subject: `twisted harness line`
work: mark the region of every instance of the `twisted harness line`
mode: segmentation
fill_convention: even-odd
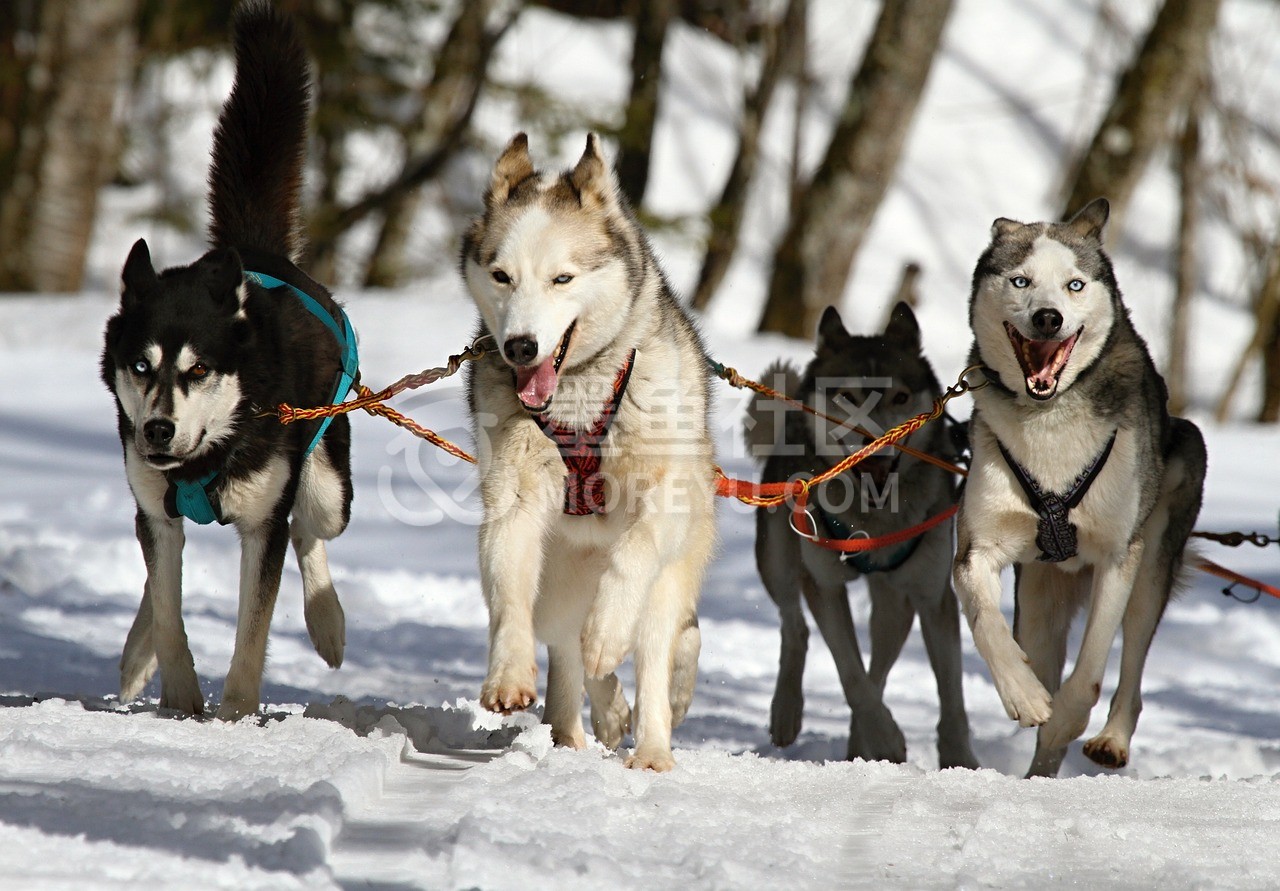
[[[817,476],[778,483],[756,483],[730,478],[716,465],[716,495],[730,497],[757,508],[775,507],[794,497],[792,523],[797,533],[823,547],[848,553],[866,551],[908,541],[956,514],[956,505],[916,526],[875,538],[823,539],[816,537],[817,526],[808,512],[807,503],[811,489],[850,469],[866,457],[889,445],[916,457],[960,475],[968,475],[964,469],[901,443],[904,438],[945,413],[945,405],[952,399],[988,385],[988,379],[975,385],[967,382],[968,375],[984,368],[975,364],[961,371],[956,383],[936,399],[932,408],[893,428]],[[264,416],[275,415],[282,424],[327,417],[360,409],[372,415],[381,416],[452,455],[474,465],[476,459],[460,447],[383,403],[403,391],[425,386],[457,373],[466,362],[478,360],[494,349],[492,335],[477,338],[459,354],[450,355],[446,365],[407,375],[377,393],[359,384],[357,399],[315,408],[297,408],[283,403],[273,412],[262,412]],[[845,427],[849,423],[822,413],[767,386],[746,378],[734,369],[713,361],[709,363],[714,373],[736,388],[748,388]],[[1280,589],[1230,570],[1201,557],[1195,563],[1198,569],[1233,582],[1223,593],[1233,596],[1232,589],[1237,583],[1280,599]],[[1195,532],[1191,535],[1234,546],[1246,541],[1261,546],[1277,541],[1257,534]],[[869,437],[867,432],[854,426],[856,432]],[[797,523],[802,519],[807,528],[802,530]]]

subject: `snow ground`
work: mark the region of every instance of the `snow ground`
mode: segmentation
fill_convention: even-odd
[[[1009,722],[965,631],[964,683],[981,771],[936,771],[934,684],[917,634],[889,678],[886,700],[909,740],[907,766],[842,762],[848,717],[832,663],[816,633],[810,652],[804,734],[790,750],[774,750],[765,731],[777,660],[777,616],[754,571],[750,512],[732,502],[721,505],[721,549],[703,594],[700,684],[688,719],[675,735],[677,770],[664,776],[628,771],[605,750],[556,751],[534,715],[497,719],[475,705],[485,661],[485,617],[475,566],[474,473],[377,419],[355,419],[356,504],[350,529],[329,551],[348,620],[347,663],[336,673],[324,667],[305,636],[297,571],[288,566],[273,629],[262,720],[231,726],[159,715],[151,697],[124,708],[115,703],[116,663],[144,581],[109,398],[96,376],[102,324],[113,309],[114,275],[133,237],[154,235],[129,220],[138,196],[113,192],[95,245],[94,288],[77,297],[0,299],[0,839],[7,887],[601,888],[1102,886],[1179,888],[1280,886],[1280,864],[1267,855],[1280,823],[1280,601],[1235,602],[1202,573],[1168,612],[1152,652],[1131,766],[1115,775],[1093,767],[1074,745],[1058,781],[1021,781],[1034,738]],[[968,272],[993,217],[1048,214],[1058,151],[1094,107],[1079,56],[1091,20],[1087,7],[961,1],[900,174],[845,298],[846,318],[863,331],[875,326],[905,258],[926,263],[925,346],[944,380],[963,366]],[[1273,531],[1280,483],[1276,430],[1203,418],[1248,327],[1241,305],[1246,270],[1227,255],[1207,273],[1196,321],[1196,395],[1211,462],[1200,528]],[[659,148],[655,207],[693,213],[713,193],[728,160],[733,61],[699,34],[681,34]],[[360,333],[365,379],[377,385],[441,360],[467,341],[473,317],[448,269],[397,293],[341,291]],[[227,529],[189,531],[184,614],[206,695],[217,701],[234,637],[237,546]],[[806,345],[749,335],[776,191],[766,188],[750,213],[748,251],[705,323],[714,356],[750,374],[781,354],[802,358]],[[1117,268],[1139,326],[1161,353],[1161,312],[1170,291],[1160,252],[1172,207],[1168,182],[1154,175],[1137,200],[1157,223],[1116,250]],[[617,66],[617,35],[593,42],[559,20],[540,13],[523,22],[502,65],[562,82],[606,56]],[[1263,96],[1277,85],[1276,15],[1240,0],[1227,4],[1227,22]],[[452,438],[468,437],[456,384],[402,397],[397,406]],[[723,465],[732,476],[753,472],[736,445],[740,394],[722,387],[715,420]],[[861,19],[814,28],[835,82],[854,61]],[[1205,556],[1280,585],[1276,552],[1204,546]],[[686,243],[659,240],[677,284],[688,285],[697,267]],[[578,78],[585,103],[612,103],[625,80]],[[186,263],[199,247],[168,234],[156,260]],[[512,128],[509,109],[483,109],[496,141]],[[549,67],[546,47],[573,48],[566,72]],[[850,587],[859,630],[866,627],[866,589]]]

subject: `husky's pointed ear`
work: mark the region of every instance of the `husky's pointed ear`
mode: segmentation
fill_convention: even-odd
[[[126,306],[135,305],[142,297],[151,292],[157,281],[157,276],[153,266],[148,246],[144,239],[139,239],[133,245],[122,271],[122,304]]]
[[[218,307],[229,314],[240,311],[248,294],[244,286],[243,267],[238,253],[233,248],[220,248],[209,252],[197,262],[203,280],[213,300]]]
[[[1101,241],[1103,230],[1109,218],[1110,209],[1108,200],[1104,197],[1098,197],[1076,213],[1066,224],[1069,230],[1083,238]]]
[[[1010,235],[1026,225],[1022,223],[1008,218],[1001,217],[994,220],[991,229],[991,236],[993,241],[998,238]]]
[[[611,170],[605,161],[597,134],[589,132],[583,154],[570,174],[570,180],[583,207],[599,206],[609,204],[616,194],[616,182]]]
[[[899,344],[904,347],[918,352],[921,347],[921,333],[917,320],[911,307],[904,301],[899,301],[891,311],[890,318],[884,332],[885,339]]]
[[[528,149],[528,138],[524,132],[519,132],[512,139],[497,160],[492,172],[490,184],[484,198],[486,206],[490,207],[500,204],[506,200],[515,186],[535,173]]]
[[[829,344],[840,339],[848,337],[848,333],[844,326],[840,315],[836,307],[828,305],[825,309],[818,325],[818,344]]]

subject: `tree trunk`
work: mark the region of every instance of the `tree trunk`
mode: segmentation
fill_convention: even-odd
[[[759,81],[744,99],[738,151],[717,205],[710,211],[707,249],[691,303],[697,309],[705,309],[718,289],[736,251],[744,212],[759,157],[761,129],[777,84],[785,70],[795,70],[794,55],[803,52],[803,43],[796,45],[797,40],[803,40],[807,0],[790,0],[782,18],[771,23],[764,37],[765,49]]]
[[[1177,167],[1180,202],[1175,281],[1175,290],[1170,313],[1168,358],[1164,375],[1168,389],[1170,413],[1180,416],[1185,413],[1188,403],[1186,380],[1189,342],[1188,331],[1189,306],[1197,285],[1198,258],[1196,240],[1199,224],[1199,208],[1202,175],[1200,152],[1200,103],[1194,97],[1187,110],[1185,122],[1177,153]]]
[[[4,68],[7,75],[0,91],[4,122],[0,127],[0,246],[0,290],[71,291],[80,289],[100,188],[108,182],[117,162],[118,128],[114,113],[119,91],[126,82],[134,51],[135,0],[66,0],[62,2],[8,4],[0,15],[0,38],[6,45]]]
[[[951,9],[953,0],[885,0],[864,58],[852,82],[841,117],[824,158],[776,250],[767,303],[759,329],[800,337],[811,335],[824,306],[840,300],[857,252],[892,178]]]
[[[639,208],[644,198],[649,174],[652,138],[658,111],[661,82],[661,60],[668,27],[679,11],[676,0],[630,0],[634,30],[630,94],[623,126],[618,134],[619,154],[616,164],[619,186],[634,207]]]
[[[1274,423],[1280,419],[1280,243],[1277,244],[1270,258],[1267,276],[1258,299],[1258,334],[1255,339],[1260,345],[1263,362],[1263,392],[1257,420],[1264,423]]]
[[[463,5],[438,52],[430,82],[424,87],[420,100],[422,111],[418,125],[405,139],[407,157],[421,157],[449,140],[461,138],[463,129],[454,125],[459,120],[468,121],[477,96],[484,83],[488,60],[497,35],[485,29],[496,0],[470,0]],[[366,270],[365,286],[394,287],[403,283],[407,276],[406,246],[421,199],[420,190],[411,190],[394,197],[383,212],[384,219]]]
[[[1215,27],[1221,0],[1165,0],[1132,64],[1121,77],[1110,106],[1080,161],[1064,195],[1063,220],[1097,197],[1106,196],[1111,203],[1110,232],[1120,233],[1128,202],[1152,155],[1167,139],[1170,123],[1186,106],[1207,64],[1209,39]]]

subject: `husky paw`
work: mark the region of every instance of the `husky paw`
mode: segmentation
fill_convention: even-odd
[[[629,769],[648,769],[657,772],[666,772],[672,770],[675,765],[675,760],[670,749],[654,749],[638,749],[626,759],[625,766]]]
[[[858,758],[870,761],[875,760],[897,763],[906,763],[906,747],[905,738],[888,709],[882,704],[853,716],[847,754],[849,761]]]
[[[126,653],[121,662],[119,700],[122,704],[130,702],[138,697],[154,675],[158,667],[158,660],[152,651],[147,654],[136,653],[132,654]]]
[[[1087,728],[1090,712],[1097,697],[1083,700],[1075,696],[1069,683],[1063,686],[1053,698],[1051,708],[1051,716],[1040,729],[1039,744],[1050,750],[1064,747],[1084,733]]]
[[[234,723],[247,716],[256,715],[259,703],[242,698],[225,695],[216,713],[217,720],[230,723]]]
[[[802,727],[803,696],[785,694],[781,691],[776,691],[772,701],[769,728],[771,741],[774,746],[781,748],[786,747],[794,743]]]
[[[630,730],[631,718],[631,709],[615,676],[609,675],[601,683],[611,685],[606,689],[591,692],[599,695],[592,695],[590,715],[594,735],[596,739],[608,748],[616,751],[626,733]]]
[[[1084,754],[1091,760],[1103,767],[1111,769],[1120,769],[1127,765],[1129,754],[1128,744],[1108,734],[1103,733],[1086,742],[1083,747]]]
[[[632,643],[630,635],[619,634],[614,631],[607,632],[594,620],[594,616],[589,616],[581,636],[581,641],[584,669],[587,676],[593,678],[602,678],[615,670],[631,650]]]
[[[580,750],[586,747],[585,735],[581,726],[571,729],[558,729],[553,725],[550,730],[554,746]]]
[[[487,677],[482,687],[480,698],[481,705],[488,710],[505,714],[526,709],[536,701],[536,666],[531,666],[523,672],[509,670]]]
[[[304,609],[305,622],[311,640],[316,651],[331,668],[339,668],[343,662],[345,643],[345,614],[335,592],[331,587],[307,600]]]
[[[160,708],[172,710],[188,715],[200,715],[204,713],[204,697],[200,690],[198,681],[193,668],[186,671],[171,671],[168,675],[161,671],[161,687]]]
[[[1001,672],[992,667],[992,676],[999,695],[1009,717],[1024,727],[1040,726],[1048,721],[1052,714],[1052,697],[1027,664],[1024,655],[1021,661],[1012,662]]]

